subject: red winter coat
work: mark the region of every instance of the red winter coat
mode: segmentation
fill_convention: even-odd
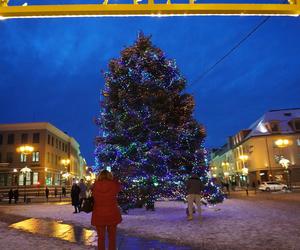
[[[93,226],[114,225],[119,224],[122,220],[120,211],[118,206],[117,199],[117,195],[120,190],[120,183],[116,181],[112,180],[102,180],[100,181],[96,181],[94,185],[92,193],[94,198],[94,203],[91,222]]]

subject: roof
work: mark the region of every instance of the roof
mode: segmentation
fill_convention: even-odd
[[[278,122],[281,134],[286,134],[295,133],[295,131],[289,125],[290,120],[300,119],[300,108],[293,108],[291,109],[271,110],[267,112],[248,128],[252,131],[246,136],[245,140],[246,139],[250,137],[263,135],[267,135],[271,134],[266,125],[271,122],[273,121]]]

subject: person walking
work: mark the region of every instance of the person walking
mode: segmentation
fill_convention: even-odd
[[[79,211],[79,199],[80,189],[78,185],[77,186],[76,182],[73,182],[72,189],[71,187],[71,192],[72,206],[74,206],[75,211],[72,213],[78,213]]]
[[[45,194],[47,203],[48,202],[49,194],[49,190],[47,186],[46,185]]]
[[[17,188],[16,190],[14,190],[13,194],[15,202],[15,204],[17,204],[19,197],[19,192]]]
[[[54,192],[55,197],[56,199],[58,192],[57,188],[56,186]]]
[[[108,232],[109,246],[108,250],[116,250],[116,236],[117,224],[121,223],[122,219],[120,211],[118,207],[117,199],[117,195],[120,191],[121,187],[119,182],[115,177],[114,179],[110,172],[106,170],[102,170],[97,178],[92,189],[92,194],[94,198],[94,203],[91,221],[91,224],[96,227],[98,236],[98,250],[105,250],[105,235],[106,231]]]
[[[201,219],[201,200],[204,189],[204,186],[197,174],[193,174],[188,180],[186,184],[187,192],[188,212],[188,220],[192,220],[193,218],[193,214],[194,202],[196,203],[198,211],[198,213]]]
[[[66,197],[66,188],[64,187],[62,187],[62,196],[65,197]]]
[[[79,185],[80,190],[79,199],[79,213],[80,211],[82,206],[83,200],[87,198],[87,185],[85,184],[83,179],[81,179]]]
[[[11,203],[11,202],[14,196],[14,193],[12,189],[10,189],[8,193],[9,203],[10,205]]]

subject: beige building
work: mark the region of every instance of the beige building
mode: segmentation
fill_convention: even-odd
[[[51,187],[58,186],[68,186],[74,178],[80,179],[85,173],[86,164],[80,153],[80,147],[78,143],[75,139],[49,123],[43,122],[36,123],[0,124],[0,188],[5,189],[12,187],[23,186],[26,179],[26,186],[41,188],[46,185]],[[33,147],[33,151],[25,154],[21,152],[17,152],[20,147],[26,145]],[[26,167],[32,170],[26,174],[20,171]]]
[[[293,185],[300,185],[300,109],[285,109],[283,110],[275,110],[269,111],[247,129],[239,132],[235,135],[229,138],[229,142],[220,149],[213,151],[210,164],[212,173],[216,172],[217,177],[234,181],[239,185],[245,185],[247,181],[251,186],[254,182],[256,185],[263,181],[272,180],[286,182]]]

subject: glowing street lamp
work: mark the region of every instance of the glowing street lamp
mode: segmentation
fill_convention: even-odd
[[[24,146],[21,146],[17,148],[17,152],[20,153],[27,155],[32,153],[34,150],[35,149],[31,146],[27,145],[22,145]]]
[[[289,144],[289,140],[287,139],[279,139],[275,141],[275,145],[278,147],[283,148],[288,146]]]

